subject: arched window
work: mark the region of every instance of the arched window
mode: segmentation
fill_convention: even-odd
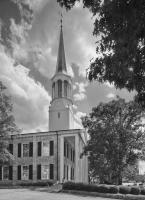
[[[64,97],[68,97],[68,81],[65,80],[64,83]]]
[[[58,97],[62,97],[62,81],[60,80],[57,81],[58,85]]]
[[[52,86],[52,98],[56,97],[55,96],[55,81]]]

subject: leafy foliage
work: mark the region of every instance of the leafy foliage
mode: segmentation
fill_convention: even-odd
[[[8,162],[11,157],[11,156],[7,149],[8,147],[8,140],[10,136],[10,134],[15,133],[17,133],[19,131],[15,124],[13,115],[12,114],[12,105],[10,99],[10,97],[5,94],[6,87],[0,81],[0,164],[2,164],[6,162]]]
[[[87,0],[83,0],[84,7],[88,7],[95,17],[94,29],[93,33],[98,39],[97,45],[96,52],[99,56],[91,63],[90,68],[89,74],[88,76],[89,80],[97,80],[101,82],[109,81],[109,82],[114,84],[118,88],[126,88],[130,91],[132,90],[136,90],[138,94],[136,98],[144,107],[145,105],[145,45],[145,1],[143,0],[138,1],[134,0],[94,0],[89,1]],[[66,7],[66,9],[70,9],[80,0],[57,0],[60,4],[62,6]]]
[[[100,105],[92,109],[92,111],[89,116],[82,118],[83,125],[88,131],[90,138],[86,147],[85,148],[85,153],[89,152],[90,169],[94,177],[99,175],[101,183],[122,184],[122,179],[123,173],[125,169],[128,165],[134,165],[139,157],[143,154],[143,147],[145,144],[145,139],[144,126],[142,121],[142,117],[144,113],[139,105],[134,101],[126,103],[125,100],[118,97],[117,100],[114,100],[108,103],[100,103]]]

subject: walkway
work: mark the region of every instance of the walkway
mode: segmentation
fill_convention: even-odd
[[[28,188],[26,189],[0,189],[0,200],[112,200],[108,198],[95,197],[83,196],[82,196],[67,194],[61,193],[57,193],[48,191],[48,188]]]

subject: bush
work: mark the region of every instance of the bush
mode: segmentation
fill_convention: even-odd
[[[130,194],[139,195],[140,193],[140,188],[138,187],[131,187],[130,192]]]
[[[119,188],[116,186],[109,186],[109,193],[116,194],[119,192]]]
[[[96,192],[105,193],[109,193],[109,186],[107,185],[98,185],[98,187],[96,187]]]
[[[46,182],[22,182],[17,185],[24,186],[49,186],[53,185],[53,183],[48,181]]]
[[[130,188],[127,186],[120,186],[119,189],[119,193],[124,194],[129,194],[130,192]]]
[[[140,192],[141,195],[145,195],[145,188],[142,188]]]

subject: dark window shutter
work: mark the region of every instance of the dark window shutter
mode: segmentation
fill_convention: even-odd
[[[13,167],[11,166],[9,166],[9,180],[13,180]]]
[[[33,157],[33,142],[30,142],[29,145],[29,157]]]
[[[54,179],[54,165],[52,164],[50,164],[50,179]]]
[[[67,158],[69,158],[69,145],[67,143]]]
[[[68,179],[68,165],[67,167],[67,181]]]
[[[37,179],[40,180],[41,178],[41,165],[37,165]]]
[[[38,142],[38,150],[37,148],[38,152],[38,156],[41,156],[41,142]]]
[[[50,141],[50,156],[53,156],[54,154],[54,141]]]
[[[66,166],[64,164],[64,177],[62,178],[66,179],[65,178]]]
[[[73,150],[73,163],[75,160],[75,150]]]
[[[12,155],[13,153],[13,144],[9,144],[9,151]]]
[[[18,143],[18,157],[21,157],[21,143]]]
[[[21,180],[21,165],[18,165],[17,170],[18,180]]]
[[[2,166],[0,166],[0,180],[2,180]]]
[[[66,157],[66,142],[64,140],[64,157]]]
[[[33,178],[33,165],[29,165],[29,180],[32,180]]]

